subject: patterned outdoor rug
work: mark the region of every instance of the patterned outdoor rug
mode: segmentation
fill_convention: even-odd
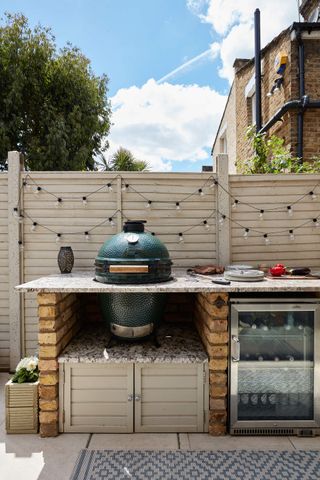
[[[83,449],[80,453],[70,480],[222,480],[320,480],[320,452],[316,451],[240,451],[186,451],[182,450],[172,451],[133,451],[87,450]]]

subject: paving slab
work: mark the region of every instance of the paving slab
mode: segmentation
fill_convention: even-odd
[[[180,433],[179,435],[178,433],[179,445],[181,450],[190,450],[190,445],[189,438],[187,433]]]
[[[307,437],[305,438],[293,436],[289,438],[291,442],[297,450],[320,450],[320,436],[314,437]]]
[[[173,433],[160,433],[158,434],[138,433],[132,434],[94,434],[91,439],[88,449],[113,449],[117,450],[119,449],[126,450],[131,449],[140,450],[157,450],[178,449],[179,447],[177,434]]]
[[[42,438],[38,435],[28,434],[7,435],[5,432],[5,424],[0,425],[0,480],[15,480],[21,478],[24,480],[69,480],[74,465],[80,449],[85,448],[89,438],[89,434],[63,434],[55,438]]]
[[[273,437],[243,436],[241,437],[228,435],[224,436],[214,437],[207,434],[188,434],[189,442],[191,450],[234,450],[238,449],[249,450],[294,450],[294,447],[289,438],[290,437]]]

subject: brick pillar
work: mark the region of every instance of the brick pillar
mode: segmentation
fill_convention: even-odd
[[[209,433],[216,436],[226,434],[227,430],[227,396],[228,386],[227,377],[228,355],[228,295],[223,293],[200,293],[196,295],[195,310],[195,323],[200,336],[206,349],[209,359],[209,369],[210,373],[209,382],[210,387],[209,414]]]
[[[39,388],[40,426],[40,435],[44,437],[58,436],[59,401],[58,403],[59,387],[59,373],[58,356],[71,339],[80,328],[79,303],[75,294],[63,293],[40,293],[37,297],[38,301],[39,331],[38,339],[39,341],[39,356],[40,384]]]

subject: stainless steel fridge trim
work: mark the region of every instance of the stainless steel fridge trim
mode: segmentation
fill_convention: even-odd
[[[312,304],[301,304],[301,309],[308,311],[314,311],[314,420],[298,420],[294,421],[282,420],[275,421],[271,420],[263,421],[258,420],[250,421],[241,421],[237,420],[238,414],[238,374],[239,362],[232,362],[231,353],[229,363],[230,369],[229,388],[230,396],[229,400],[230,416],[230,430],[244,428],[285,428],[320,428],[320,382],[318,381],[320,373],[320,305],[315,302]],[[238,338],[238,312],[245,311],[270,311],[274,310],[281,311],[289,311],[294,306],[298,306],[300,299],[295,299],[295,302],[290,304],[285,303],[265,304],[231,304],[230,314],[231,322],[230,335]]]
[[[234,297],[230,296],[230,300],[229,300],[231,304],[268,304],[268,302],[285,304],[290,303],[290,304],[295,303],[301,303],[303,304],[308,303],[315,304],[320,303],[320,297],[305,297],[307,298],[287,297],[283,298],[277,297],[249,297],[251,298],[245,297]]]

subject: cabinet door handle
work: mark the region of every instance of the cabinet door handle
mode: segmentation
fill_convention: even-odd
[[[232,335],[231,352],[231,357],[233,362],[239,362],[240,360],[240,342],[238,337],[234,335]]]
[[[128,400],[129,402],[133,401],[134,397],[134,395],[133,394],[129,394],[128,396]]]
[[[134,399],[135,397],[135,401],[140,401],[141,399],[141,395],[135,395]]]

